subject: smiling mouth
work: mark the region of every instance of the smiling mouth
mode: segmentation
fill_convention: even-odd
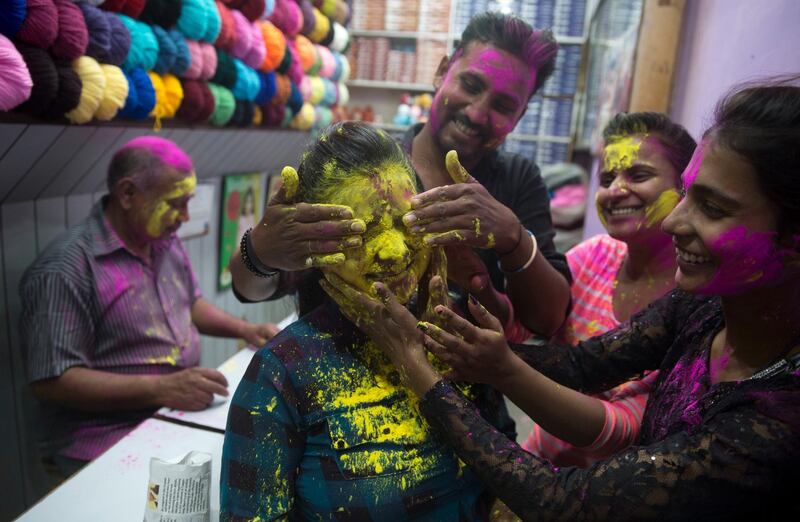
[[[605,212],[610,216],[614,217],[619,216],[631,215],[643,209],[643,206],[625,206],[627,207],[605,208]]]
[[[365,274],[365,277],[371,280],[378,281],[384,281],[389,280],[396,279],[407,274],[411,267],[414,261],[410,262],[404,267],[401,270],[393,272],[373,272]]]
[[[456,116],[453,120],[454,125],[460,132],[466,136],[471,137],[478,137],[480,134],[480,128],[470,124],[468,120],[463,116]]]
[[[678,259],[684,263],[692,265],[699,265],[707,263],[711,261],[711,258],[707,256],[701,256],[687,251],[675,245],[675,251]]]

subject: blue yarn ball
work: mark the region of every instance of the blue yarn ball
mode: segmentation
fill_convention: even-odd
[[[336,84],[330,80],[326,78],[322,78],[324,86],[324,95],[320,105],[323,105],[329,107],[335,104],[337,100],[338,94],[338,88]]]
[[[232,58],[236,68],[236,81],[231,90],[237,100],[254,101],[259,93],[260,87],[260,82],[258,73],[238,59]]]
[[[118,112],[118,116],[122,118],[138,120],[146,119],[152,111],[155,106],[156,101],[155,92],[151,81],[146,71],[140,67],[124,72],[128,80],[129,88],[129,93],[124,107]]]
[[[342,74],[343,68],[342,62],[345,58],[340,53],[334,52],[333,53],[336,63],[335,69],[330,78],[333,82],[338,82]]]
[[[90,4],[83,2],[78,4],[83,13],[89,36],[86,55],[94,58],[99,62],[107,63],[112,43],[111,36],[111,26],[109,20],[105,12]]]
[[[182,76],[191,63],[191,55],[184,36],[176,29],[171,29],[168,33],[175,45],[176,53],[175,61],[171,72],[178,76]]]
[[[129,52],[131,44],[131,37],[130,32],[126,25],[113,13],[108,12],[103,12],[109,24],[110,30],[110,45],[107,59],[107,63],[120,67],[125,60]]]
[[[168,33],[164,29],[154,24],[151,29],[157,40],[159,49],[157,60],[153,70],[162,75],[171,71],[174,66],[177,56],[177,49],[174,41]]]
[[[202,40],[212,44],[215,42],[221,31],[221,20],[220,15],[214,0],[205,0],[206,28]]]
[[[27,14],[27,4],[25,0],[0,0],[0,32],[10,38],[14,37],[21,27]]]
[[[177,27],[188,39],[197,40],[202,40],[206,33],[208,24],[206,10],[206,4],[204,0],[181,0],[183,4],[180,16],[177,23]]]
[[[159,49],[158,41],[152,29],[148,25],[121,14],[116,14],[127,27],[131,35],[131,44],[130,49],[126,58],[122,65],[122,68],[129,69],[140,67],[146,70],[152,70],[155,66],[158,59]]]
[[[266,0],[265,3],[265,10],[263,16],[262,14],[262,19],[267,19],[273,13],[275,6],[275,0]]]
[[[272,72],[264,73],[259,71],[260,89],[258,94],[256,97],[255,101],[257,105],[263,105],[269,102],[274,97],[276,90],[275,74]]]
[[[291,93],[287,104],[293,117],[297,113],[301,110],[304,101],[301,93],[297,85],[293,82],[291,82]]]

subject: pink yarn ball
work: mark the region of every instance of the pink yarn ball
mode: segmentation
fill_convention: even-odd
[[[322,64],[319,71],[319,75],[326,78],[331,78],[335,71],[336,67],[336,60],[332,52],[326,47],[321,45],[317,45],[317,50],[321,58]]]
[[[200,43],[194,40],[188,40],[187,38],[186,42],[191,57],[189,65],[183,75],[184,78],[193,79],[200,79],[202,75],[204,64],[204,54]]]
[[[230,52],[233,56],[243,60],[249,52],[252,46],[252,33],[251,24],[239,10],[231,10],[235,25],[235,41],[231,47]]]
[[[26,16],[21,27],[15,36],[16,40],[44,49],[48,49],[54,42],[58,34],[58,10],[52,0],[27,0],[27,7]]]
[[[82,12],[78,6],[69,0],[54,0],[58,13],[58,34],[49,50],[54,57],[64,60],[72,61],[85,54],[88,44],[88,30]]]
[[[30,97],[33,86],[33,82],[25,61],[12,42],[0,33],[0,70],[4,71],[0,76],[0,111],[7,111],[23,103]]]
[[[309,101],[311,97],[312,91],[311,82],[309,76],[304,76],[299,84],[299,88],[304,101]]]
[[[249,51],[243,60],[247,65],[254,69],[259,69],[266,57],[266,48],[261,27],[257,22],[250,23],[251,35],[251,46]]]
[[[217,67],[217,53],[215,49],[211,44],[205,43],[200,43],[199,45],[202,52],[203,58],[202,70],[201,75],[201,79],[206,80],[210,80],[215,74]]]

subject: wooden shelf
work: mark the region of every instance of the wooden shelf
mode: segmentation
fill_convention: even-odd
[[[382,89],[400,90],[420,92],[433,92],[434,90],[432,84],[418,83],[413,83],[393,82],[374,80],[353,79],[347,82],[347,87],[383,88]]]
[[[398,39],[425,39],[447,41],[449,36],[447,32],[428,32],[406,31],[369,30],[354,30],[349,33],[353,37],[357,37],[361,36],[366,37],[382,37]]]

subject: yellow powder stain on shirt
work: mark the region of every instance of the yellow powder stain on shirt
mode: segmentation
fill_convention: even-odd
[[[680,195],[676,189],[668,189],[660,194],[656,201],[647,207],[645,211],[645,226],[649,228],[659,223],[676,207],[680,200]]]
[[[173,346],[171,350],[170,354],[157,357],[152,357],[146,360],[149,364],[168,364],[176,367],[181,357],[181,349],[177,346]]]
[[[272,398],[269,403],[265,406],[265,408],[268,412],[272,412],[275,408],[277,405],[277,397],[272,397]]]
[[[631,167],[638,157],[640,147],[646,137],[642,135],[636,135],[634,136],[612,137],[604,149],[603,157],[604,171],[609,172],[624,170]]]

